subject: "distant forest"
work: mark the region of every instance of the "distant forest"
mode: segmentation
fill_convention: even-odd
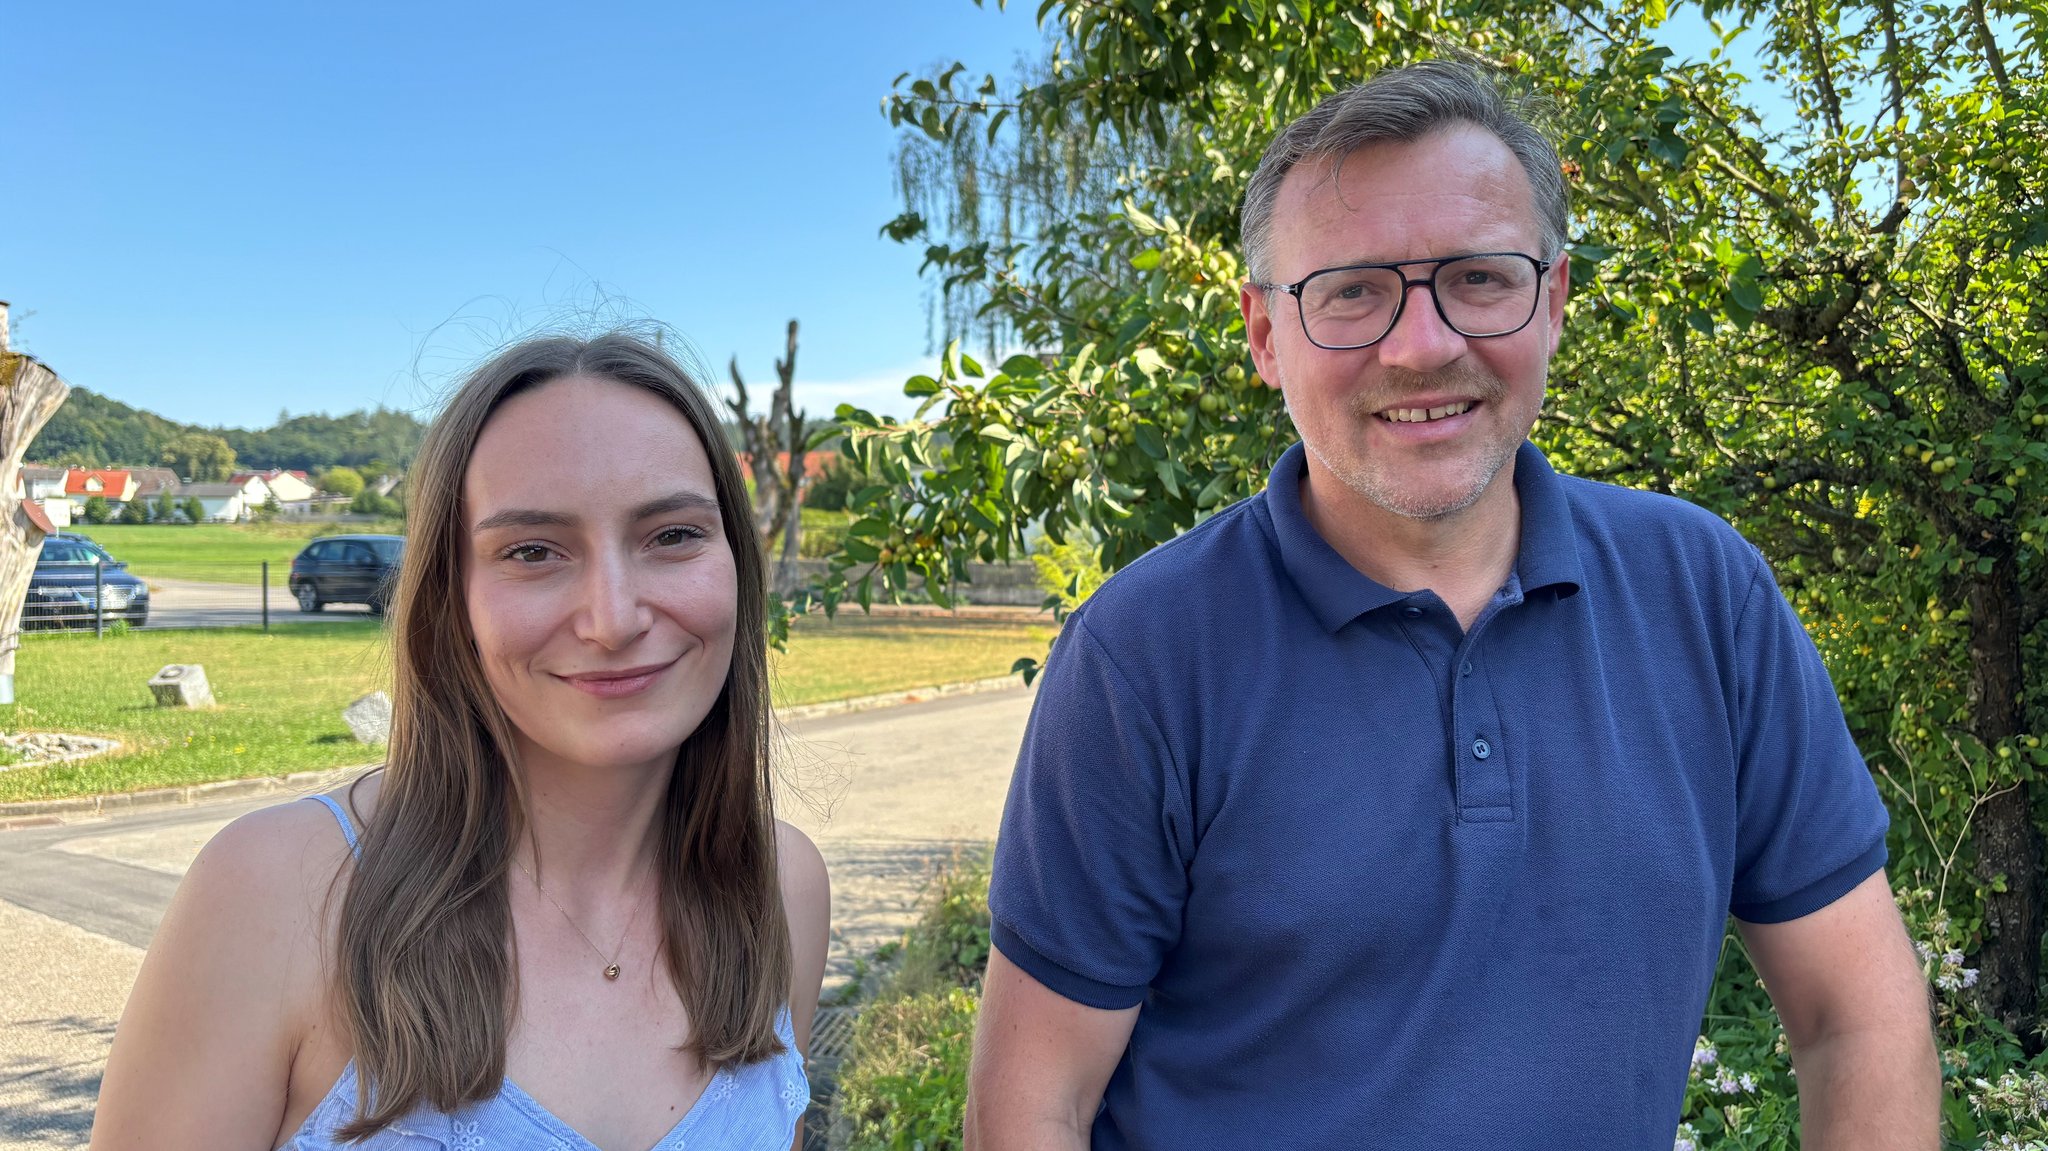
[[[382,408],[336,416],[314,414],[283,418],[272,428],[254,431],[180,424],[75,386],[67,399],[35,439],[26,458],[35,463],[87,466],[153,466],[159,464],[166,444],[181,435],[194,432],[221,437],[235,451],[237,470],[256,471],[280,468],[317,472],[339,464],[357,468],[376,463],[401,471],[408,470],[420,444],[425,427],[408,413]]]

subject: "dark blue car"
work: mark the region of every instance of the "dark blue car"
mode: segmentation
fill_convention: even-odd
[[[404,536],[367,534],[330,536],[314,540],[293,559],[287,583],[302,612],[318,612],[331,603],[366,604],[375,615],[384,612],[404,552]]]
[[[126,570],[126,565],[89,540],[69,533],[59,533],[45,539],[32,576],[22,614],[22,627],[93,627],[96,609],[103,610],[106,622],[124,621],[137,628],[146,624],[149,613],[149,592],[146,582]],[[96,604],[96,571],[98,591],[105,602]]]

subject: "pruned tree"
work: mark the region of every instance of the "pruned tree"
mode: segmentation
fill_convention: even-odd
[[[794,318],[788,323],[785,355],[775,361],[778,382],[762,415],[751,415],[748,389],[735,356],[728,366],[736,394],[726,400],[742,439],[742,450],[751,467],[755,487],[753,508],[756,529],[767,552],[778,555],[773,587],[780,593],[795,587],[795,565],[801,542],[801,507],[807,481],[803,459],[816,434],[803,411],[794,409],[792,398],[798,340],[798,323]]]
[[[21,463],[36,434],[64,402],[70,387],[46,366],[31,357],[0,351],[0,434],[0,688],[4,688],[6,700],[11,701],[15,656],[20,641],[20,618],[34,564],[44,537],[47,523],[27,501],[17,495]]]

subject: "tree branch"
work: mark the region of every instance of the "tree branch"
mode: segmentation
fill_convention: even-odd
[[[1812,55],[1813,70],[1821,98],[1823,111],[1832,137],[1838,140],[1846,139],[1846,130],[1842,120],[1841,101],[1835,88],[1829,63],[1827,46],[1823,42],[1814,0],[1801,0],[1799,13]],[[1884,0],[1888,6],[1891,0]]]
[[[2002,55],[1989,25],[1983,0],[1969,0],[1972,23],[1988,66],[2001,95],[2009,100],[2014,95]]]

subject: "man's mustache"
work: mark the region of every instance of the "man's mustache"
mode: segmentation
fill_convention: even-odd
[[[1496,402],[1505,396],[1508,386],[1497,377],[1471,364],[1460,361],[1431,372],[1420,372],[1398,367],[1385,367],[1373,390],[1352,396],[1350,406],[1354,415],[1368,416],[1389,408],[1405,406],[1402,401],[1409,397],[1439,397],[1446,393],[1468,396],[1481,402]]]

